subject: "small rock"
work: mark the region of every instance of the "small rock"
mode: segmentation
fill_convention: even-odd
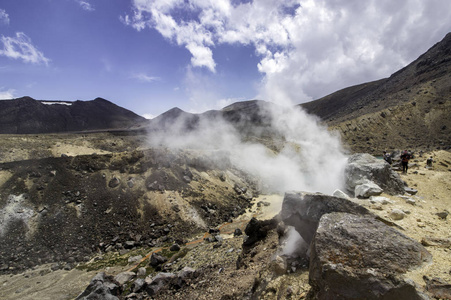
[[[418,191],[418,190],[410,188],[411,187],[405,187],[404,189],[406,193],[410,194],[411,195],[415,195]]]
[[[423,237],[421,241],[421,244],[425,246],[429,246],[442,247],[446,248],[451,247],[451,238],[443,238],[427,237]]]
[[[181,249],[179,245],[178,244],[174,244],[170,247],[170,251],[179,251]]]
[[[381,205],[390,204],[394,202],[392,201],[388,198],[380,196],[371,196],[370,198],[370,202],[374,204],[383,204]]]
[[[447,216],[448,216],[448,212],[446,211],[442,211],[444,212],[439,212],[435,214],[441,219],[446,220]]]
[[[127,184],[129,188],[133,188],[134,186],[134,182],[131,178],[127,183]]]
[[[167,260],[167,258],[156,253],[152,253],[152,254],[150,258],[150,263],[149,263],[152,267],[156,267],[166,262]]]
[[[277,255],[272,263],[272,267],[274,271],[277,275],[282,275],[286,273],[287,271],[287,264],[286,259],[281,256]]]
[[[114,177],[109,181],[108,185],[110,188],[114,188],[118,186],[119,186],[120,182],[120,180],[118,178]]]
[[[396,220],[402,220],[405,216],[406,215],[402,210],[398,209],[393,209],[390,213],[389,215],[391,219]]]
[[[406,203],[413,205],[417,204],[416,203],[416,200],[412,199],[413,198],[408,198],[404,200],[406,201]]]
[[[135,241],[126,241],[124,247],[126,249],[132,249],[135,245]]]
[[[128,263],[130,263],[139,262],[142,258],[142,256],[140,255],[136,256],[133,256],[128,258]]]
[[[222,242],[219,242],[213,245],[213,247],[214,249],[219,248],[223,245]]]
[[[144,267],[140,267],[137,272],[137,276],[145,276],[147,272],[146,268]]]
[[[236,237],[237,236],[241,236],[243,234],[241,229],[240,228],[236,228],[234,232],[234,236]]]
[[[60,269],[60,265],[57,263],[53,263],[51,266],[51,270],[54,271],[59,270]]]
[[[122,272],[118,274],[114,277],[114,280],[118,282],[121,286],[122,285],[128,282],[136,276],[137,275],[133,272]]]
[[[133,283],[131,289],[134,292],[132,293],[137,293],[143,291],[144,287],[145,289],[146,281],[144,279],[140,278],[138,279],[136,279]]]

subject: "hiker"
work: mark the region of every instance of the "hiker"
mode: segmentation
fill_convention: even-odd
[[[427,160],[427,162],[426,160],[427,166],[428,168],[432,168],[433,159],[431,155]]]
[[[403,173],[407,174],[408,168],[408,163],[411,157],[410,153],[406,150],[401,154],[400,159],[401,157],[401,162],[403,170],[402,174]]]
[[[390,154],[385,151],[383,151],[383,159],[388,163],[391,165],[392,163],[392,159]]]

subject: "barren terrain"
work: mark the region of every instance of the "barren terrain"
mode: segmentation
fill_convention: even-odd
[[[200,275],[186,287],[176,291],[163,291],[157,299],[239,299],[258,295],[258,299],[304,299],[309,289],[307,264],[294,263],[286,275],[274,275],[272,261],[280,250],[277,231],[270,231],[267,238],[257,244],[247,253],[243,253],[243,236],[233,236],[232,232],[237,228],[243,229],[250,218],[269,219],[279,212],[283,195],[254,195],[251,208],[244,214],[226,218],[224,214],[215,217],[215,207],[205,208],[213,214],[207,224],[202,222],[207,218],[194,215],[190,209],[195,197],[189,203],[178,191],[167,190],[163,192],[147,192],[155,208],[163,216],[181,217],[180,227],[175,226],[172,233],[175,238],[180,233],[192,232],[183,238],[182,250],[177,255],[166,249],[170,244],[164,242],[153,246],[145,244],[130,250],[94,253],[85,261],[62,268],[52,263],[33,266],[25,271],[9,273],[0,276],[0,299],[73,299],[84,290],[93,276],[103,271],[114,275],[127,270],[136,270],[139,261],[128,262],[130,257],[140,255],[145,266],[147,257],[153,252],[162,250],[165,255],[172,256],[171,264],[165,271],[176,271],[186,266],[196,269]],[[407,214],[402,220],[394,221],[406,235],[420,242],[425,237],[451,239],[450,217],[440,218],[436,213],[447,212],[451,206],[450,192],[451,172],[451,152],[441,150],[427,153],[413,159],[409,174],[400,176],[409,186],[418,190],[416,195],[407,197],[383,195],[392,201],[387,204],[375,204],[367,200],[354,199],[358,203],[367,207],[385,219],[390,220],[391,209],[399,208]],[[128,157],[138,144],[141,136],[124,137],[101,133],[89,135],[53,135],[3,136],[0,148],[1,161],[6,162],[53,157],[58,158],[63,154],[68,156],[113,154],[113,157]],[[192,169],[194,181],[189,184],[193,190],[202,191],[202,196],[211,199],[223,199],[225,191],[233,189],[233,183],[244,183],[235,173],[225,173],[227,180],[223,181],[224,173],[212,170],[200,170]],[[423,276],[438,277],[447,282],[451,283],[451,250],[449,245],[426,246],[433,257],[433,263],[423,268],[406,275],[424,288]],[[223,241],[220,245],[203,241],[209,226],[219,228]],[[4,185],[14,176],[13,170],[0,170],[0,186]],[[114,170],[103,170],[107,178],[118,177],[125,181],[128,175]],[[434,157],[434,167],[430,169],[425,168],[426,160],[430,155]],[[182,227],[197,218],[198,224],[189,231]],[[137,176],[136,185],[145,184]],[[240,259],[243,265],[237,270],[237,263]],[[148,275],[156,271],[148,266]],[[176,215],[173,207],[179,208]]]

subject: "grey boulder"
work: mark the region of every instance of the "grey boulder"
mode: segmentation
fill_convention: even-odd
[[[357,215],[346,213],[332,213],[322,216],[317,231],[310,248],[310,259],[309,282],[316,299],[386,299],[409,300],[424,299],[422,294],[417,291],[414,284],[403,279],[402,274],[432,260],[431,254],[419,243],[377,220],[370,216]]]
[[[383,160],[375,158],[373,155],[363,153],[352,154],[348,159],[348,163],[345,169],[345,179],[346,187],[349,192],[354,192],[356,187],[368,181],[374,182],[377,185],[385,192],[392,195],[400,194],[404,194],[404,184],[399,175],[391,169],[390,165]]]

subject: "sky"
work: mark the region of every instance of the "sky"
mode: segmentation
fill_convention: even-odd
[[[41,100],[91,100],[99,96],[150,119],[176,106],[190,112],[201,112],[211,109],[219,109],[238,101],[258,99],[284,104],[296,104],[314,100],[345,87],[387,77],[414,60],[451,31],[451,0],[207,0],[0,0],[0,99],[9,99],[27,96]]]

